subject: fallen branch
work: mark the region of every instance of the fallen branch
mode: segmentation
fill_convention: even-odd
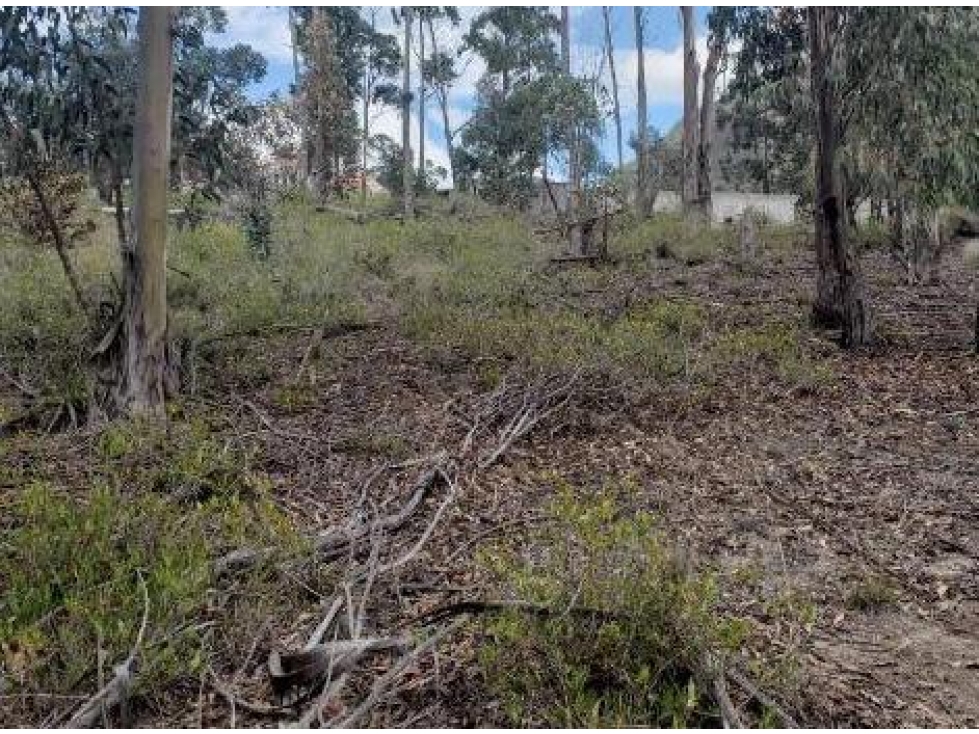
[[[762,705],[778,716],[782,723],[787,728],[801,728],[800,724],[789,714],[785,710],[779,703],[762,691],[746,676],[736,669],[733,668],[726,671],[726,675],[747,693],[754,698]]]
[[[439,606],[414,617],[402,626],[407,627],[419,624],[428,625],[464,615],[471,615],[517,611],[541,617],[549,617],[564,614],[570,614],[577,617],[591,617],[611,622],[623,616],[601,608],[575,606],[559,610],[540,604],[518,600],[465,600]]]
[[[571,389],[580,377],[580,371],[576,371],[569,379],[539,397],[534,394],[536,387],[532,387],[525,392],[522,407],[518,409],[502,432],[497,447],[479,462],[479,470],[489,468],[507,452],[515,441],[525,435],[541,421],[566,405],[571,397]]]
[[[391,687],[415,661],[449,635],[459,629],[467,620],[463,617],[434,633],[403,657],[387,672],[375,681],[369,694],[347,717],[338,721],[334,720],[326,725],[331,728],[352,728],[359,724],[373,709]]]
[[[283,707],[253,702],[239,696],[222,682],[214,671],[210,670],[210,680],[213,688],[228,701],[237,707],[254,714],[262,716],[280,716],[285,710]]]
[[[343,672],[350,669],[362,658],[369,653],[392,650],[403,650],[409,645],[409,639],[402,637],[385,637],[334,641],[327,643],[318,644],[310,648],[295,652],[272,652],[269,657],[268,665],[273,691],[281,698],[291,691],[307,689],[321,681],[330,673]]]
[[[341,527],[328,530],[316,536],[314,546],[318,554],[327,558],[334,558],[342,554],[351,546],[374,532],[388,533],[400,529],[416,512],[439,478],[448,479],[446,474],[439,463],[420,475],[414,484],[412,495],[399,512],[373,521],[365,521],[361,519],[353,519]],[[439,459],[444,459],[444,454]]]
[[[339,526],[331,528],[318,534],[311,539],[315,553],[323,560],[332,560],[342,555],[354,545],[374,532],[390,533],[399,529],[408,522],[418,510],[426,496],[434,487],[439,477],[447,478],[446,474],[439,464],[422,473],[415,483],[412,495],[399,512],[373,521],[354,518]],[[215,575],[219,577],[246,570],[268,556],[273,549],[242,548],[231,552],[215,561],[212,568]],[[441,454],[436,460],[444,458]]]
[[[148,622],[150,607],[148,591],[145,581],[140,573],[139,580],[143,595],[144,607],[143,614],[137,637],[128,657],[120,664],[114,668],[114,677],[80,707],[68,722],[65,728],[75,729],[93,727],[98,721],[102,711],[120,704],[125,698],[133,676],[138,655],[142,646]]]
[[[316,324],[276,324],[261,328],[257,327],[250,329],[213,335],[202,339],[197,344],[206,345],[214,342],[238,338],[266,336],[294,332],[323,330],[323,339],[337,338],[349,334],[379,328],[383,325],[379,322],[350,321],[352,322],[341,322],[328,327],[323,327]]]

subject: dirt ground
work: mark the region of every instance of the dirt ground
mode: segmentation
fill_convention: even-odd
[[[613,476],[633,476],[641,485],[641,501],[657,513],[697,567],[719,572],[724,610],[750,620],[751,635],[744,651],[743,668],[804,726],[979,726],[979,362],[973,352],[974,298],[956,252],[948,255],[941,285],[907,286],[887,253],[871,252],[864,261],[880,343],[861,354],[841,354],[829,333],[806,332],[810,349],[836,378],[818,390],[790,390],[758,373],[726,380],[696,399],[682,389],[631,396],[626,385],[582,386],[565,411],[544,422],[492,468],[460,481],[461,496],[417,558],[398,573],[395,597],[373,615],[381,628],[448,600],[480,597],[482,579],[474,557],[477,549],[498,537],[518,538],[550,498],[544,472],[556,472],[580,487],[599,486]],[[292,378],[308,344],[301,335],[285,335],[243,344],[239,361],[261,352],[275,368],[266,381],[226,378],[220,395],[203,390],[199,406],[224,411],[232,439],[259,450],[260,467],[273,478],[276,498],[305,526],[325,526],[343,515],[379,463],[379,445],[393,457],[425,456],[462,441],[468,428],[459,418],[480,399],[479,367],[449,353],[421,349],[386,326],[329,339],[313,368],[308,402],[285,409],[275,393]],[[804,252],[741,272],[724,261],[691,266],[667,262],[639,277],[624,273],[599,300],[624,294],[689,298],[734,320],[761,324],[770,314],[804,319],[814,275]],[[461,636],[423,667],[416,680],[379,708],[372,722],[419,726],[505,724],[473,666],[476,638]],[[214,693],[202,714],[197,691],[174,692],[174,705],[149,714],[162,721],[227,725],[227,711]],[[257,663],[241,694],[255,700],[267,695]],[[281,643],[298,638],[316,616],[312,607],[309,618],[276,633]],[[238,724],[275,724],[275,719],[241,711]],[[410,470],[395,473],[380,491],[398,492]],[[259,643],[256,659],[277,641]],[[405,531],[417,535],[423,521]]]

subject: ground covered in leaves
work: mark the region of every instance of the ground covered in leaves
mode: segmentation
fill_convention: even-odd
[[[187,356],[190,391],[172,405],[167,429],[102,424],[59,431],[45,420],[1,438],[0,507],[5,536],[21,563],[62,567],[73,552],[24,535],[23,517],[70,525],[41,511],[98,484],[109,496],[88,506],[75,542],[88,542],[85,527],[125,528],[133,519],[112,512],[119,503],[168,498],[161,522],[187,526],[187,538],[207,538],[201,548],[171,548],[141,527],[124,532],[125,543],[151,543],[165,563],[145,581],[146,558],[122,554],[120,577],[137,577],[147,595],[160,672],[138,680],[127,721],[143,725],[268,725],[299,720],[416,726],[538,724],[508,706],[480,657],[494,631],[466,624],[411,661],[389,689],[369,694],[402,658],[382,651],[352,673],[345,694],[310,714],[315,695],[284,703],[268,681],[269,653],[302,647],[335,599],[346,599],[347,624],[386,638],[415,632],[428,613],[461,602],[500,598],[491,556],[501,548],[531,548],[560,487],[586,498],[627,482],[629,511],[646,510],[687,567],[716,580],[718,613],[741,626],[726,663],[736,672],[728,694],[747,723],[765,723],[775,710],[807,726],[978,726],[979,715],[979,364],[973,352],[972,283],[956,251],[948,255],[941,285],[908,286],[886,250],[863,254],[880,341],[866,353],[843,354],[830,333],[812,330],[806,315],[814,276],[804,231],[769,232],[757,257],[744,261],[725,230],[678,249],[669,228],[622,232],[612,246],[618,262],[593,268],[549,263],[553,243],[529,247],[520,283],[482,301],[455,281],[442,286],[423,263],[411,277],[437,286],[406,297],[383,290],[352,321],[346,313],[327,327],[281,322],[196,344]],[[112,597],[77,600],[101,610],[91,633],[52,639],[51,620],[70,614],[57,588],[46,597],[4,602],[0,721],[8,725],[62,723],[89,697],[129,647],[144,604],[132,592],[120,619],[102,608]],[[432,466],[443,472],[405,522],[320,565],[307,540],[362,513],[374,518],[398,513]],[[273,547],[274,555],[248,576],[196,572],[237,549]],[[365,249],[361,257],[370,277],[391,278],[390,251]],[[23,374],[11,372],[3,388],[9,407],[25,401]],[[82,647],[83,662],[59,658],[58,643]],[[441,252],[460,245],[454,233],[432,246]],[[4,581],[30,586],[6,564]],[[99,569],[75,569],[97,586]]]

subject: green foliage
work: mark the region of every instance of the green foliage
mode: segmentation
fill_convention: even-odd
[[[896,604],[898,598],[893,583],[887,579],[877,575],[869,575],[857,580],[852,587],[848,589],[844,599],[844,603],[847,609],[873,612],[892,607]]]
[[[370,146],[377,160],[373,170],[382,186],[393,196],[397,197],[403,193],[404,183],[403,173],[404,167],[403,147],[385,134],[378,134],[371,137]],[[436,190],[440,180],[445,176],[445,170],[427,159],[424,171],[413,170],[415,181],[415,191],[419,193],[432,192]]]
[[[700,310],[696,306],[663,302],[629,314],[611,322],[570,310],[543,315],[527,308],[502,308],[492,315],[481,309],[435,305],[416,308],[408,314],[405,324],[409,334],[426,342],[451,346],[472,356],[489,357],[550,369],[622,370],[652,377],[667,377],[683,373],[687,365],[687,351],[699,337],[703,324]]]
[[[61,266],[52,250],[40,250],[35,246],[19,242],[0,247],[0,352],[7,368],[25,376],[25,380],[41,393],[72,402],[86,394],[85,364],[90,346],[88,324],[75,302],[66,282]],[[83,288],[90,289],[98,282],[91,272],[107,265],[101,257],[94,257],[92,253],[76,250],[73,256],[82,267]]]
[[[87,181],[83,175],[71,173],[59,173],[54,165],[48,164],[37,167],[34,173],[38,184],[42,189],[52,216],[60,229],[65,242],[69,247],[80,243],[95,230],[95,222],[85,215],[82,205]],[[11,177],[0,180],[0,226],[11,226],[27,243],[45,247],[52,247],[55,241],[51,229],[34,193],[26,180],[22,178]]]
[[[339,247],[311,247],[307,240],[297,252],[295,244],[284,237],[266,259],[256,258],[254,249],[245,232],[230,223],[212,222],[195,229],[178,233],[172,238],[171,263],[191,277],[170,277],[170,299],[175,335],[184,336],[245,332],[291,322],[316,324],[357,318],[357,303],[352,292],[354,283],[344,287],[341,273],[333,270]],[[278,218],[276,227],[283,226],[287,238],[291,230]]]
[[[805,337],[800,327],[793,323],[768,322],[760,326],[734,328],[720,335],[713,344],[702,368],[715,378],[720,378],[725,372],[764,369],[795,386],[807,390],[817,390],[831,381],[833,374],[829,367],[818,362],[804,347]]]
[[[741,644],[739,629],[723,622],[716,610],[716,590],[712,578],[692,573],[668,541],[654,518],[645,512],[628,510],[623,501],[635,500],[635,489],[627,484],[612,485],[583,499],[560,481],[553,511],[554,520],[535,536],[524,552],[496,551],[485,558],[506,596],[546,608],[550,613],[538,615],[517,610],[503,614],[488,625],[480,660],[492,691],[500,697],[514,726],[584,727],[635,726],[706,726],[718,720],[701,675],[706,654],[720,654],[723,639],[730,648]]]
[[[244,227],[246,236],[250,246],[255,255],[261,259],[268,259],[272,244],[272,213],[268,199],[268,195],[264,185],[257,184],[248,191],[243,209]]]
[[[730,252],[735,246],[734,232],[729,228],[716,228],[692,221],[680,215],[658,214],[646,220],[628,223],[612,238],[610,249],[612,253],[634,258],[648,258],[652,256],[677,260],[688,265],[697,265],[715,260],[726,251]]]
[[[0,543],[0,645],[8,680],[17,690],[65,693],[94,683],[97,651],[102,649],[111,665],[125,658],[134,643],[144,609],[142,583],[149,597],[148,625],[134,689],[140,695],[174,678],[199,672],[206,661],[201,657],[202,627],[195,623],[203,612],[211,579],[210,564],[216,552],[267,536],[269,522],[280,531],[286,527],[270,504],[263,502],[249,506],[236,498],[226,498],[190,508],[169,502],[165,497],[153,494],[125,495],[106,486],[98,486],[89,494],[68,496],[40,483],[27,488],[14,503]]]
[[[101,461],[103,475],[133,491],[156,492],[182,502],[200,502],[214,498],[242,496],[252,498],[261,496],[268,487],[268,479],[252,470],[251,457],[234,450],[216,438],[207,424],[200,420],[177,421],[165,428],[139,422],[123,422],[110,424],[101,431],[97,439],[97,453]]]
[[[474,51],[486,62],[487,71],[478,83],[476,105],[462,135],[456,174],[465,179],[478,179],[481,194],[493,202],[523,205],[532,194],[534,172],[545,154],[569,145],[568,135],[573,130],[585,153],[595,153],[587,141],[600,128],[600,117],[594,95],[585,82],[561,74],[552,35],[558,28],[558,21],[548,7],[497,7],[485,10],[475,18],[464,40],[464,48]],[[587,160],[585,168],[596,169],[596,160]]]

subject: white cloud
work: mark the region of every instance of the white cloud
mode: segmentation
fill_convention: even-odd
[[[218,47],[229,46],[239,43],[248,44],[270,61],[292,63],[291,40],[287,9],[283,7],[237,6],[225,6],[228,18],[226,33],[213,36],[212,41]]]
[[[681,43],[671,50],[646,47],[644,55],[647,101],[649,105],[668,104],[683,105],[683,49]],[[619,49],[614,54],[618,80],[620,100],[623,107],[635,107],[637,103],[638,53],[635,49]],[[695,40],[698,61],[702,66],[706,57],[707,49],[706,35],[702,35]]]

